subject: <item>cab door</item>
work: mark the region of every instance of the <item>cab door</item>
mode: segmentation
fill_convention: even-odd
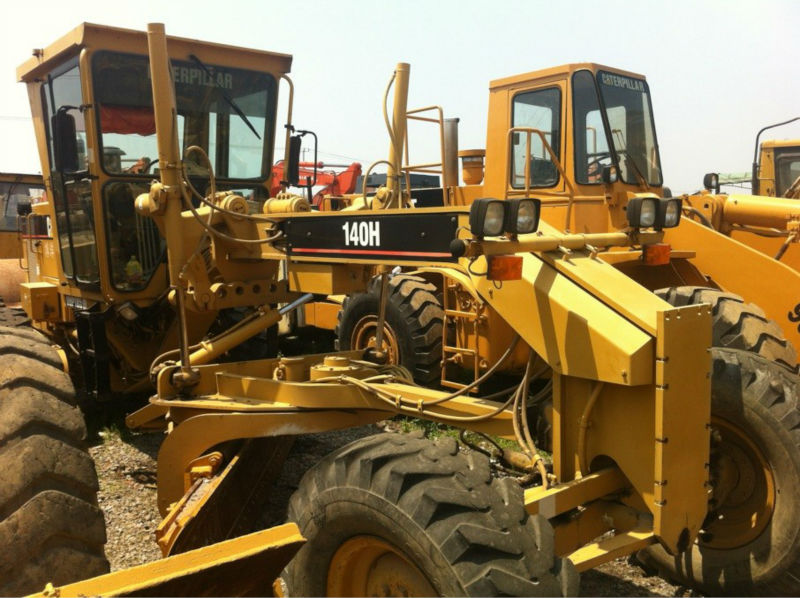
[[[64,275],[69,282],[80,288],[93,291],[100,291],[99,268],[97,254],[94,215],[92,207],[92,188],[88,167],[86,130],[81,90],[81,75],[77,58],[53,70],[42,87],[42,99],[45,109],[50,165],[50,177],[56,220],[54,226],[58,242]],[[64,151],[65,147],[75,151]]]

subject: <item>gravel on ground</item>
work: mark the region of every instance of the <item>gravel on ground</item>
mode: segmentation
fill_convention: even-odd
[[[127,433],[105,430],[90,451],[95,460],[100,482],[99,502],[106,518],[108,541],[105,549],[113,571],[152,561],[162,557],[153,535],[160,521],[156,503],[156,458],[164,435],[160,433]],[[364,436],[382,431],[379,425],[351,429],[298,437],[273,491],[263,520],[266,526],[284,522],[286,518],[285,508],[289,497],[296,488],[304,472],[330,451]],[[673,585],[657,576],[649,575],[628,556],[605,564],[581,575],[581,595],[586,596],[694,596],[687,588]]]

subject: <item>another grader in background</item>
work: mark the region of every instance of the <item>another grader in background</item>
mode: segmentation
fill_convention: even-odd
[[[800,117],[762,128],[756,137],[753,163],[750,174],[723,176],[717,173],[708,173],[703,180],[705,190],[698,193],[684,196],[684,209],[689,217],[764,253],[796,270],[800,270],[800,211],[796,202],[800,197],[800,140],[770,140],[759,143],[760,136],[764,131],[800,120]],[[727,184],[750,184],[751,194],[741,193],[721,194],[721,187]],[[789,314],[790,321],[795,322],[800,318],[800,308],[796,307]]]

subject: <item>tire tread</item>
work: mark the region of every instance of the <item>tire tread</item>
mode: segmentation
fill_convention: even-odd
[[[326,495],[341,485],[343,463],[348,485],[393,505],[418,528],[415,535],[426,536],[448,563],[464,595],[559,595],[577,592],[578,576],[571,564],[553,557],[552,529],[546,519],[539,516],[529,516],[522,506],[521,487],[493,478],[487,460],[483,455],[461,453],[454,439],[436,442],[400,434],[379,434],[356,442],[326,457],[305,475],[289,504],[289,518],[298,522],[303,533],[307,523],[324,516]],[[314,559],[311,554],[293,561],[287,569],[289,585],[301,593],[320,589],[304,585],[304,558]],[[542,547],[536,544],[543,538]]]
[[[19,595],[41,590],[48,581],[60,585],[107,572],[109,567],[104,551],[106,536],[104,518],[97,502],[98,481],[93,462],[85,447],[86,429],[82,414],[75,403],[74,389],[68,375],[59,368],[60,358],[44,337],[32,330],[0,328],[0,470],[6,472],[0,492],[0,551],[5,556],[0,561],[0,595]]]
[[[777,323],[768,319],[761,308],[751,303],[746,303],[741,296],[711,288],[691,286],[682,286],[655,290],[655,294],[675,307],[705,303],[712,305],[712,346],[749,351],[766,358],[780,363],[789,368],[797,369],[797,353],[791,342],[787,340]]]
[[[388,286],[387,310],[396,310],[404,330],[396,330],[398,335],[408,336],[409,346],[408,351],[402,351],[401,363],[412,372],[415,382],[422,385],[429,385],[437,382],[441,375],[441,365],[444,313],[440,303],[436,296],[436,287],[419,276],[399,274],[390,278]],[[380,285],[380,278],[374,278],[370,283],[367,292],[346,297],[339,312],[336,333],[339,350],[351,349],[350,336],[355,322],[348,316],[351,310],[360,309],[361,302],[368,300],[379,305]],[[402,346],[402,339],[397,340]]]

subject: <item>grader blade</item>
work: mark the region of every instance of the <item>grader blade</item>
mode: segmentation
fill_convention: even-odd
[[[261,515],[261,506],[280,471],[293,443],[292,437],[254,439],[248,440],[217,475],[206,476],[202,473],[205,463],[215,459],[214,453],[196,460],[196,467],[192,467],[185,475],[191,485],[180,501],[170,507],[156,532],[156,538],[164,556],[184,552],[251,532],[259,527],[257,522]]]
[[[274,581],[305,541],[294,523],[279,526],[142,565],[59,587],[48,586],[43,592],[32,595],[42,597],[65,596],[272,596]]]

